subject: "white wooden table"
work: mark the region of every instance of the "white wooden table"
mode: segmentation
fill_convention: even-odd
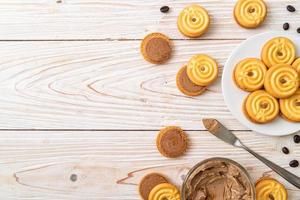
[[[248,146],[296,174],[300,176],[300,168],[291,169],[288,164],[291,159],[299,159],[300,146],[293,143],[291,136],[275,138],[260,135],[245,128],[231,115],[224,103],[221,91],[220,80],[203,95],[195,98],[183,96],[176,88],[175,79],[176,71],[193,55],[199,53],[208,54],[216,58],[222,67],[231,51],[246,38],[257,33],[273,30],[281,30],[283,22],[291,22],[291,33],[300,25],[300,13],[289,14],[285,8],[287,4],[293,4],[300,10],[300,0],[266,0],[269,8],[269,15],[263,27],[253,30],[244,30],[233,21],[232,12],[235,0],[201,0],[189,2],[182,0],[159,1],[147,0],[17,0],[0,0],[0,165],[0,199],[48,200],[52,199],[67,200],[111,199],[132,200],[139,199],[137,185],[143,175],[155,171],[165,174],[173,183],[180,185],[184,175],[192,165],[208,157],[221,156],[236,160],[248,169],[255,181],[263,175],[268,175],[279,179],[287,186],[291,200],[300,200],[300,191],[280,178],[265,166],[243,150],[236,149],[217,140],[205,131],[201,122],[202,117],[215,117],[236,133]],[[209,31],[205,36],[195,40],[188,40],[179,33],[176,26],[176,18],[181,9],[189,3],[199,3],[207,9],[212,17],[212,23]],[[155,137],[160,128],[168,125],[177,125],[187,130],[190,140],[190,148],[186,155],[178,159],[166,159],[157,152],[155,144]],[[165,33],[173,39],[174,56],[167,64],[158,66],[145,62],[140,55],[139,48],[141,40],[145,35],[155,31]],[[158,8],[167,4],[171,9],[168,14],[161,13]],[[282,154],[280,149],[284,146],[288,146],[292,152],[288,155]]]

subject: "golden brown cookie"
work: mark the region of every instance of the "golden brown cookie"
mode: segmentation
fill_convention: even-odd
[[[147,200],[180,200],[180,193],[178,189],[174,185],[167,183],[163,183],[154,187],[151,191],[149,195],[149,199]]]
[[[163,176],[161,174],[155,173],[151,173],[143,177],[143,178],[139,184],[139,191],[140,195],[144,200],[148,200],[149,195],[152,189],[156,186],[163,183],[168,183],[167,179]]]
[[[287,64],[279,64],[269,69],[266,74],[264,84],[265,90],[273,96],[277,98],[287,98],[293,95],[297,90],[299,86],[299,77],[297,71],[291,66]]]
[[[207,86],[211,84],[217,79],[218,75],[218,65],[214,59],[208,56],[203,54],[199,54],[192,57],[189,61],[187,67],[187,74],[190,80],[197,85],[203,86]]]
[[[281,183],[274,179],[270,178],[261,178],[256,184],[256,199],[259,200],[287,200],[288,198],[288,194],[286,189]]]
[[[237,23],[241,26],[245,28],[255,28],[259,26],[264,22],[267,15],[267,7],[264,1],[262,0],[238,0],[235,6],[234,11],[234,17]]]
[[[151,63],[156,64],[160,64],[166,62],[171,56],[172,50],[169,38],[166,36],[160,33],[152,33],[148,35],[142,40],[141,47],[141,52],[145,60]]]
[[[280,99],[279,101],[280,105],[280,109],[283,116],[290,121],[295,122],[300,122],[300,89],[298,89],[296,93],[292,96],[288,98],[284,99]]]
[[[264,124],[272,121],[278,116],[279,112],[279,104],[276,98],[275,98],[263,90],[259,90],[253,92],[248,95],[244,102],[243,109],[244,112],[247,118],[251,121],[255,123]]]
[[[237,86],[243,90],[251,92],[262,88],[264,84],[264,80],[267,70],[267,68],[261,60],[254,58],[248,58],[241,61],[235,66],[234,73],[234,79]]]
[[[167,127],[162,129],[159,133],[156,140],[156,144],[159,152],[164,156],[166,157],[173,158],[178,157],[184,154],[187,148],[187,136],[185,132],[179,127],[173,126],[169,126]]]
[[[296,70],[298,73],[300,79],[300,57],[298,58],[294,61],[292,65]]]
[[[278,64],[287,64],[291,65],[294,61],[296,56],[296,49],[292,41],[289,39],[285,37],[277,37],[268,41],[263,47],[261,54],[262,61],[266,64],[266,66],[270,68]]]
[[[210,18],[207,11],[202,7],[198,5],[191,5],[183,9],[178,17],[177,24],[179,31],[184,35],[188,37],[194,38],[200,36],[206,32],[209,26],[210,22]]]
[[[205,87],[201,86],[195,84],[188,78],[186,70],[186,68],[188,67],[184,66],[178,71],[176,78],[176,83],[179,90],[184,94],[190,96],[197,96],[202,94],[206,89]]]

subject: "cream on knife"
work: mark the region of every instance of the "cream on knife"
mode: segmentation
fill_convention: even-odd
[[[215,119],[202,119],[203,123],[206,129],[215,136],[223,141],[236,147],[242,148],[247,151],[265,164],[289,182],[295,186],[300,189],[300,178],[297,176],[284,169],[272,162],[256,153],[247,147],[230,131],[225,127],[218,121]]]

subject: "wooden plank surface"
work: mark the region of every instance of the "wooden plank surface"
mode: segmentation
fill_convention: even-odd
[[[182,95],[177,89],[175,79],[178,69],[187,62],[190,57],[198,53],[203,53],[213,56],[219,62],[221,71],[223,65],[230,53],[241,41],[237,40],[211,41],[174,41],[174,54],[170,62],[164,65],[152,65],[144,61],[139,52],[140,41],[83,41],[47,42],[43,41],[29,42],[0,42],[1,61],[0,66],[0,109],[0,129],[114,129],[157,130],[166,125],[174,124],[190,130],[199,130],[204,129],[200,120],[204,117],[216,117],[223,121],[230,129],[241,130],[245,128],[232,117],[223,100],[221,89],[220,78],[216,84],[210,87],[204,95],[193,98]]]
[[[291,199],[298,199],[300,192],[273,173],[266,166],[259,162],[252,156],[240,149],[236,149],[218,140],[207,132],[203,131],[187,131],[190,142],[189,149],[186,155],[178,159],[168,159],[161,156],[156,149],[155,143],[156,131],[114,131],[110,132],[104,131],[62,131],[33,131],[1,131],[0,136],[0,164],[1,168],[0,177],[1,190],[0,195],[6,199],[32,199],[36,200],[65,199],[87,200],[92,199],[107,200],[111,199],[138,200],[137,185],[141,178],[149,172],[160,172],[167,176],[172,183],[180,185],[184,176],[193,165],[206,158],[218,156],[234,159],[246,167],[255,181],[263,175],[276,177],[286,185]],[[251,148],[300,176],[299,169],[292,169],[288,167],[289,160],[295,158],[300,152],[300,146],[293,143],[290,137],[272,138],[255,134],[250,132],[236,132],[236,134]],[[290,155],[281,154],[281,146],[287,146],[292,150]],[[71,176],[73,181],[69,180]]]
[[[239,27],[234,20],[232,14],[234,5],[237,0],[196,0],[191,2],[185,1],[163,0],[156,1],[150,0],[139,1],[139,0],[65,0],[0,0],[0,40],[31,40],[92,39],[141,39],[148,33],[155,31],[164,32],[172,38],[181,39],[185,38],[177,31],[176,22],[178,14],[188,3],[198,3],[204,6],[210,13],[212,20],[209,32],[202,39],[244,39],[254,34],[272,30],[282,30],[282,24],[290,21],[292,32],[296,32],[300,17],[297,13],[291,14],[286,11],[286,4],[292,4],[299,8],[300,6],[300,1],[296,0],[266,0],[269,9],[268,16],[265,25],[257,29],[251,30],[244,29]],[[171,10],[169,14],[164,14],[160,13],[159,8],[164,5],[171,6]]]
[[[292,4],[300,9],[300,0],[267,0],[269,11],[267,20],[263,26],[254,30],[247,30],[239,27],[233,20],[232,11],[236,0],[198,0],[191,2],[175,0],[146,1],[132,0],[0,0],[0,167],[0,199],[16,200],[82,200],[138,200],[137,184],[144,175],[150,172],[159,172],[164,174],[179,187],[186,172],[196,163],[206,158],[218,156],[234,159],[247,168],[254,181],[264,175],[277,178],[286,185],[289,193],[289,200],[299,200],[300,192],[246,152],[223,143],[204,131],[201,122],[202,117],[216,117],[239,136],[249,147],[299,176],[299,169],[292,169],[287,165],[291,159],[299,159],[300,146],[293,143],[291,136],[283,137],[270,137],[259,135],[248,130],[233,118],[226,107],[222,98],[220,78],[203,96],[192,98],[183,95],[176,89],[175,78],[176,72],[194,54],[205,53],[215,57],[222,68],[231,51],[245,39],[255,34],[268,31],[281,30],[283,22],[291,22],[291,32],[295,32],[300,18],[298,12],[291,14],[286,11],[286,4]],[[188,40],[179,33],[176,26],[176,19],[182,8],[191,3],[199,3],[209,11],[212,21],[209,32],[198,40]],[[178,159],[166,159],[157,152],[155,142],[157,130],[166,125],[179,125],[188,131],[190,145],[186,155]],[[156,31],[163,32],[173,39],[174,54],[171,60],[163,65],[152,65],[143,60],[139,52],[140,40],[147,34]],[[160,13],[159,8],[164,5],[170,6],[171,10],[168,14]],[[282,154],[280,149],[286,145],[292,152],[288,155]]]

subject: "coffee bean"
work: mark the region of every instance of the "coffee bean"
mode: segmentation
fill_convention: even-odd
[[[289,149],[287,147],[283,147],[282,150],[283,153],[285,154],[289,154]]]
[[[160,11],[163,13],[167,13],[169,11],[169,7],[168,6],[164,6],[160,8]]]
[[[291,6],[293,5],[288,5],[287,8],[288,11],[291,12],[295,12],[296,11],[295,7]]]
[[[293,138],[295,143],[300,143],[300,136],[298,135],[294,135],[294,137]]]
[[[285,23],[284,22],[283,27],[284,30],[288,30],[290,26],[289,23]]]
[[[298,33],[300,33],[300,26],[297,30]]]
[[[76,182],[77,180],[77,175],[75,174],[71,174],[70,179],[72,182]]]
[[[291,168],[292,166],[294,168],[299,166],[299,162],[296,160],[292,160],[292,162],[291,160],[289,164]]]

